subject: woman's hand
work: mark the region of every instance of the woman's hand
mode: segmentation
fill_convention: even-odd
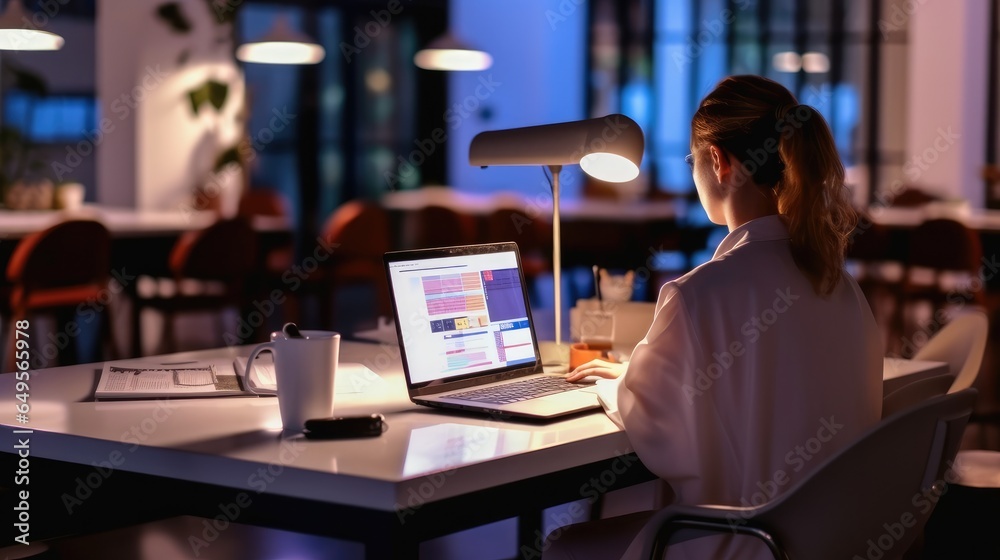
[[[571,382],[579,382],[588,377],[594,376],[609,379],[615,379],[624,373],[626,368],[626,364],[622,363],[609,362],[601,359],[595,359],[579,366],[572,371],[566,374],[565,379]]]

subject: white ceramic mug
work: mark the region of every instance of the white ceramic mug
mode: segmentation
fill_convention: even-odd
[[[282,331],[271,332],[271,341],[257,346],[249,356],[247,378],[258,354],[269,350],[273,355],[278,402],[283,428],[290,431],[302,431],[306,419],[331,417],[333,412],[334,382],[338,362],[341,334],[332,331],[304,330],[301,338],[290,338]]]

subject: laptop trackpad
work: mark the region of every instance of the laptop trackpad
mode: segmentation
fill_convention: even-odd
[[[520,402],[504,406],[503,409],[512,411],[543,415],[580,411],[592,408],[599,408],[600,404],[595,394],[578,390],[574,390]]]

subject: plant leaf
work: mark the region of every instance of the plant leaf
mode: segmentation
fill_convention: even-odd
[[[241,3],[230,0],[205,0],[209,9],[215,17],[217,24],[222,25],[234,22],[239,7]]]
[[[10,86],[12,88],[39,96],[45,96],[47,93],[47,85],[44,79],[40,75],[12,64],[8,62],[3,68],[11,80]]]
[[[158,17],[174,32],[183,34],[190,32],[192,27],[189,21],[185,15],[181,6],[176,2],[169,2],[159,6],[156,11]]]
[[[235,164],[242,167],[242,162],[239,155],[238,146],[234,145],[217,156],[213,169],[213,172],[219,172],[228,165]]]
[[[203,84],[203,85],[195,89],[190,90],[188,94],[193,113],[197,116],[200,107],[204,102],[208,101],[208,93],[207,86]]]
[[[213,80],[207,81],[209,100],[214,108],[219,111],[225,103],[228,93],[228,85]]]

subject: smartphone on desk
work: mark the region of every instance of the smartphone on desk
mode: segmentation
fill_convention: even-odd
[[[306,420],[303,433],[307,439],[345,439],[369,437],[376,437],[382,434],[387,427],[382,414],[372,414],[363,416],[337,417]]]

